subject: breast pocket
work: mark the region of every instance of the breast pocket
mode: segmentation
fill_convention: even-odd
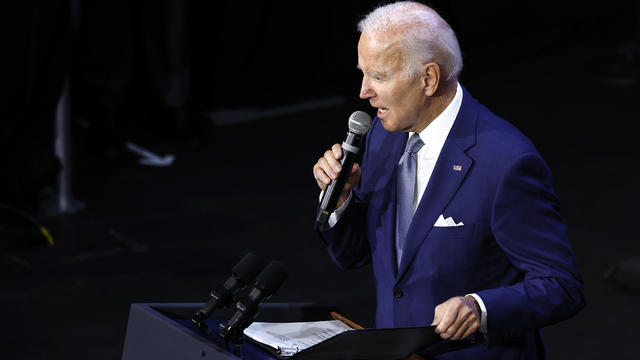
[[[461,226],[439,227],[433,227],[428,237],[429,238],[446,238],[471,237],[473,236],[474,224],[466,224]]]
[[[423,249],[433,260],[431,263],[431,272],[434,277],[438,279],[449,279],[450,274],[466,273],[477,255],[477,245],[474,239],[474,224],[465,224],[464,226],[450,227],[433,227],[423,244]]]

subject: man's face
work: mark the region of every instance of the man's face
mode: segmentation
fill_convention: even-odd
[[[404,70],[404,56],[398,42],[392,35],[383,33],[369,34],[362,33],[358,45],[358,66],[363,73],[363,78],[360,93],[360,98],[369,100],[371,105],[378,109],[377,115],[381,120],[383,127],[388,131],[420,131],[426,127],[425,116],[428,98],[425,94],[424,88],[425,84],[423,76],[411,77],[407,76]]]

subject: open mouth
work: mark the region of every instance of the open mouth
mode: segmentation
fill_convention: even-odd
[[[378,115],[383,115],[389,111],[389,109],[387,108],[378,108]]]

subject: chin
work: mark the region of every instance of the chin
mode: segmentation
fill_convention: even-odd
[[[397,124],[386,119],[384,119],[380,118],[381,122],[381,124],[385,130],[390,132],[399,131],[398,128]]]

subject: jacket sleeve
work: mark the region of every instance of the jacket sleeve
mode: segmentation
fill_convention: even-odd
[[[498,186],[492,208],[491,225],[496,241],[514,267],[522,273],[522,279],[513,285],[476,292],[482,299],[487,309],[488,334],[534,330],[571,317],[583,308],[585,304],[582,279],[566,234],[565,224],[559,213],[559,202],[553,191],[551,173],[547,165],[537,153],[529,153],[520,156],[512,162]]]
[[[371,262],[371,256],[369,244],[366,234],[366,203],[359,200],[356,194],[352,194],[352,201],[348,204],[347,208],[338,221],[334,226],[327,229],[320,229],[316,223],[315,229],[325,244],[332,259],[341,269],[349,269],[358,268],[366,265]]]

